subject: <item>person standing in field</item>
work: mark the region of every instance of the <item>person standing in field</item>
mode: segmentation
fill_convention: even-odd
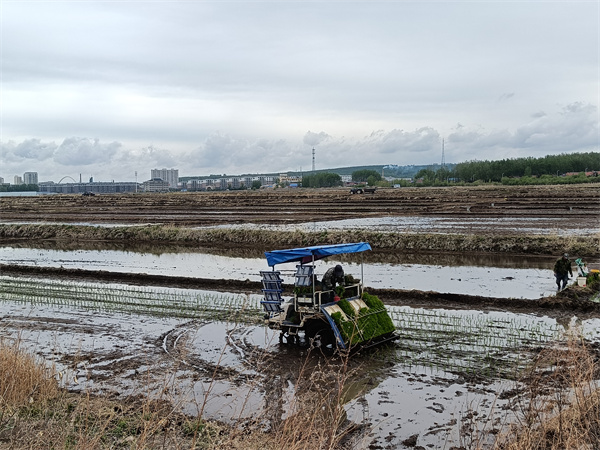
[[[573,275],[571,266],[571,262],[567,253],[564,253],[561,258],[556,261],[554,267],[554,274],[556,279],[556,283],[558,287],[557,291],[560,291],[566,287],[567,285],[569,274],[572,278]]]

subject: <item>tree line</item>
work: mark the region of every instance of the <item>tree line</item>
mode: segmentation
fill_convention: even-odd
[[[594,182],[600,181],[600,153],[595,152],[551,155],[540,158],[527,157],[492,161],[470,161],[456,164],[451,168],[443,166],[436,170],[430,169],[422,169],[411,179],[398,179],[391,182],[384,180],[377,171],[368,169],[353,171],[352,176],[352,181],[373,186],[389,187],[393,185],[406,186],[416,185],[427,186],[439,186],[499,182],[503,184],[527,185],[532,184],[564,184]],[[303,175],[302,186],[307,187],[333,187],[342,185],[341,177],[335,173],[322,172],[311,175]],[[589,177],[584,174],[593,171],[593,176]],[[569,177],[565,174],[575,174]]]
[[[17,192],[34,191],[34,192],[38,191],[38,185],[36,184],[23,184],[19,185],[5,184],[0,184],[0,192]]]
[[[540,158],[527,157],[523,158],[506,159],[495,161],[470,161],[457,164],[453,171],[448,176],[463,181],[473,181],[477,180],[486,182],[501,181],[506,177],[541,177],[545,175],[553,175],[558,177],[567,173],[596,171],[600,171],[600,153],[596,152],[550,155]]]

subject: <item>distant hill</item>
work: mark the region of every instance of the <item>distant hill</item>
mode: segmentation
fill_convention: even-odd
[[[339,175],[350,175],[354,172],[360,170],[373,170],[381,174],[383,170],[384,177],[411,178],[418,172],[423,169],[429,169],[435,171],[440,169],[441,165],[436,163],[428,165],[406,165],[402,166],[396,165],[371,165],[321,169],[315,170],[315,173],[323,173],[321,172],[335,173]],[[181,177],[178,179],[181,181],[186,181],[194,179],[219,178],[224,177],[263,176],[279,176],[280,173],[286,173],[291,176],[299,176],[303,174],[309,174],[314,173],[311,171],[282,171],[282,172],[254,174],[248,174],[232,175],[234,174],[222,175],[224,174]],[[456,164],[445,164],[449,170],[453,170]]]

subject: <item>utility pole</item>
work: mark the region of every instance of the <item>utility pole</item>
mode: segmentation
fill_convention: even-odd
[[[315,149],[313,146],[312,151],[312,171],[314,174],[315,170]]]

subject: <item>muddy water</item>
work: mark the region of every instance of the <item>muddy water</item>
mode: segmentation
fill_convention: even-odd
[[[457,219],[446,217],[429,216],[425,217],[413,216],[386,216],[388,217],[362,218],[285,225],[243,224],[220,225],[214,228],[253,229],[263,229],[283,231],[292,231],[296,230],[317,232],[332,230],[367,229],[372,231],[406,233],[426,232],[431,233],[456,233],[460,234],[487,233],[492,229],[497,233],[514,233],[534,235],[543,235],[574,236],[600,232],[600,224],[596,223],[590,228],[589,223],[585,224],[574,222],[572,218],[564,217],[537,217],[477,218],[461,217]]]
[[[403,255],[367,255],[361,269],[360,261],[334,258],[316,262],[316,273],[322,275],[330,265],[343,264],[346,273],[363,280],[367,287],[380,288],[429,290],[436,292],[506,298],[518,298],[533,299],[551,295],[556,291],[552,271],[553,259],[541,258],[498,257],[475,255],[447,256],[439,255]],[[10,264],[71,269],[101,270],[117,272],[153,274],[172,276],[260,281],[259,270],[270,270],[263,256],[255,253],[248,257],[234,257],[216,253],[195,252],[153,253],[116,250],[56,250],[41,248],[2,246],[0,250],[0,261],[4,264]],[[277,267],[285,281],[292,283],[295,264],[284,264]]]
[[[569,217],[467,217],[453,218],[446,216],[396,216],[392,215],[383,217],[368,217],[338,220],[322,221],[317,221],[289,224],[263,224],[251,223],[218,225],[213,228],[258,229],[282,231],[298,231],[315,232],[337,230],[367,229],[372,231],[406,233],[457,233],[461,234],[488,233],[493,229],[495,233],[506,234],[513,234],[574,236],[594,234],[600,232],[600,224],[596,221],[575,221]],[[158,224],[154,223],[137,224],[121,223],[101,224],[86,222],[67,222],[71,225],[109,227],[136,226]],[[12,224],[55,224],[58,222],[50,222],[4,221],[0,220],[1,223]],[[225,215],[229,213],[221,211],[205,211],[205,214]]]
[[[233,422],[239,419],[262,417],[265,424],[288,417],[306,400],[298,383],[317,377],[327,380],[336,380],[346,372],[348,383],[342,399],[349,421],[367,425],[370,431],[361,448],[378,445],[384,448],[406,448],[401,442],[417,434],[417,444],[431,448],[447,448],[460,445],[460,429],[473,407],[478,413],[478,429],[494,429],[510,420],[510,414],[501,408],[512,399],[501,400],[501,393],[515,388],[516,382],[495,378],[476,382],[468,381],[461,375],[435,367],[414,363],[402,349],[412,340],[404,338],[392,345],[356,355],[347,362],[309,352],[305,349],[280,344],[277,334],[261,326],[135,314],[127,314],[67,306],[62,307],[0,300],[1,335],[16,338],[38,355],[56,364],[63,384],[73,390],[107,392],[119,395],[169,392],[168,398],[188,413]],[[481,324],[491,320],[498,324],[514,323],[513,329],[531,328],[536,330],[562,328],[553,319],[506,313],[484,314],[478,311],[447,312]],[[599,328],[596,320],[584,322],[586,333]],[[400,308],[390,308],[393,318]],[[598,339],[597,333],[590,338]]]

